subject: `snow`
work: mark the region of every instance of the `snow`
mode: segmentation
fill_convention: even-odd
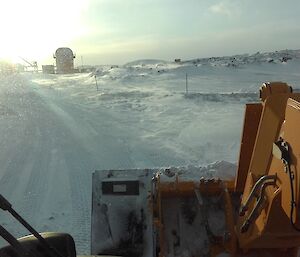
[[[62,231],[70,233],[74,236],[79,254],[90,253],[91,173],[96,170],[173,167],[174,171],[186,170],[187,174],[200,173],[204,176],[217,176],[223,178],[233,178],[238,156],[245,103],[258,101],[258,89],[263,81],[284,81],[299,90],[300,51],[283,51],[271,53],[260,53],[252,55],[198,59],[177,63],[158,60],[143,60],[129,63],[123,66],[98,66],[93,73],[62,75],[31,73],[0,75],[0,164],[0,193],[10,200],[15,208],[39,231]],[[1,223],[16,236],[22,236],[28,233],[5,213],[0,212]],[[185,75],[188,74],[188,95],[186,92]],[[99,87],[98,92],[95,85],[96,79]]]
[[[220,179],[226,181],[230,181],[234,179],[236,170],[236,165],[232,163],[224,161],[216,161],[216,162],[209,164],[205,166],[196,166],[190,165],[183,167],[176,167],[162,168],[159,170],[160,176],[161,181],[175,182],[177,178],[181,181],[198,181],[202,177],[206,179]]]

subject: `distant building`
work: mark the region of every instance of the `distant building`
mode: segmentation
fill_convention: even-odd
[[[0,75],[4,74],[5,75],[13,73],[16,71],[15,67],[10,63],[1,61],[0,64]]]
[[[55,72],[54,65],[42,65],[42,69],[43,73],[48,74],[54,74]]]
[[[64,47],[57,49],[53,57],[56,59],[56,73],[64,74],[65,73],[73,73],[74,71],[74,60],[75,56],[70,48]]]
[[[175,59],[176,64],[177,63],[180,63],[181,61],[181,59],[177,58],[179,59]]]

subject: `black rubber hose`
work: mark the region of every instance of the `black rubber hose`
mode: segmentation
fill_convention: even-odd
[[[293,220],[294,211],[294,207],[296,207],[295,197],[294,193],[293,178],[293,177],[289,162],[288,164],[287,162],[286,166],[289,174],[290,185],[291,195],[291,202],[290,217],[290,221],[292,226],[295,230],[300,232],[300,228],[297,227]]]

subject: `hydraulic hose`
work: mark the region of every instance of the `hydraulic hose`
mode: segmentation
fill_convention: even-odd
[[[276,175],[264,175],[266,176],[262,176],[255,184],[245,203],[246,204],[242,204],[240,209],[239,214],[240,216],[244,216],[246,211],[247,211],[250,203],[252,199],[255,195],[258,190],[261,190],[262,185],[268,181],[268,180],[272,180],[273,181],[277,179]]]
[[[286,168],[288,172],[289,176],[290,183],[291,199],[290,219],[290,221],[292,226],[295,230],[300,232],[300,228],[296,226],[296,225],[293,220],[294,212],[296,206],[294,190],[293,179],[294,181],[294,175],[292,171],[291,172],[290,164],[289,162],[285,162]]]

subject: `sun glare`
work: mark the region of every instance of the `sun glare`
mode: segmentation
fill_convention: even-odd
[[[0,59],[5,59],[14,62],[20,62],[20,56],[32,60],[36,60],[51,59],[53,53],[57,47],[66,46],[74,39],[80,37],[86,30],[82,21],[83,16],[89,1],[81,0],[53,0],[49,1],[31,0],[24,1],[20,0],[1,1],[0,8],[1,40],[0,43]]]

